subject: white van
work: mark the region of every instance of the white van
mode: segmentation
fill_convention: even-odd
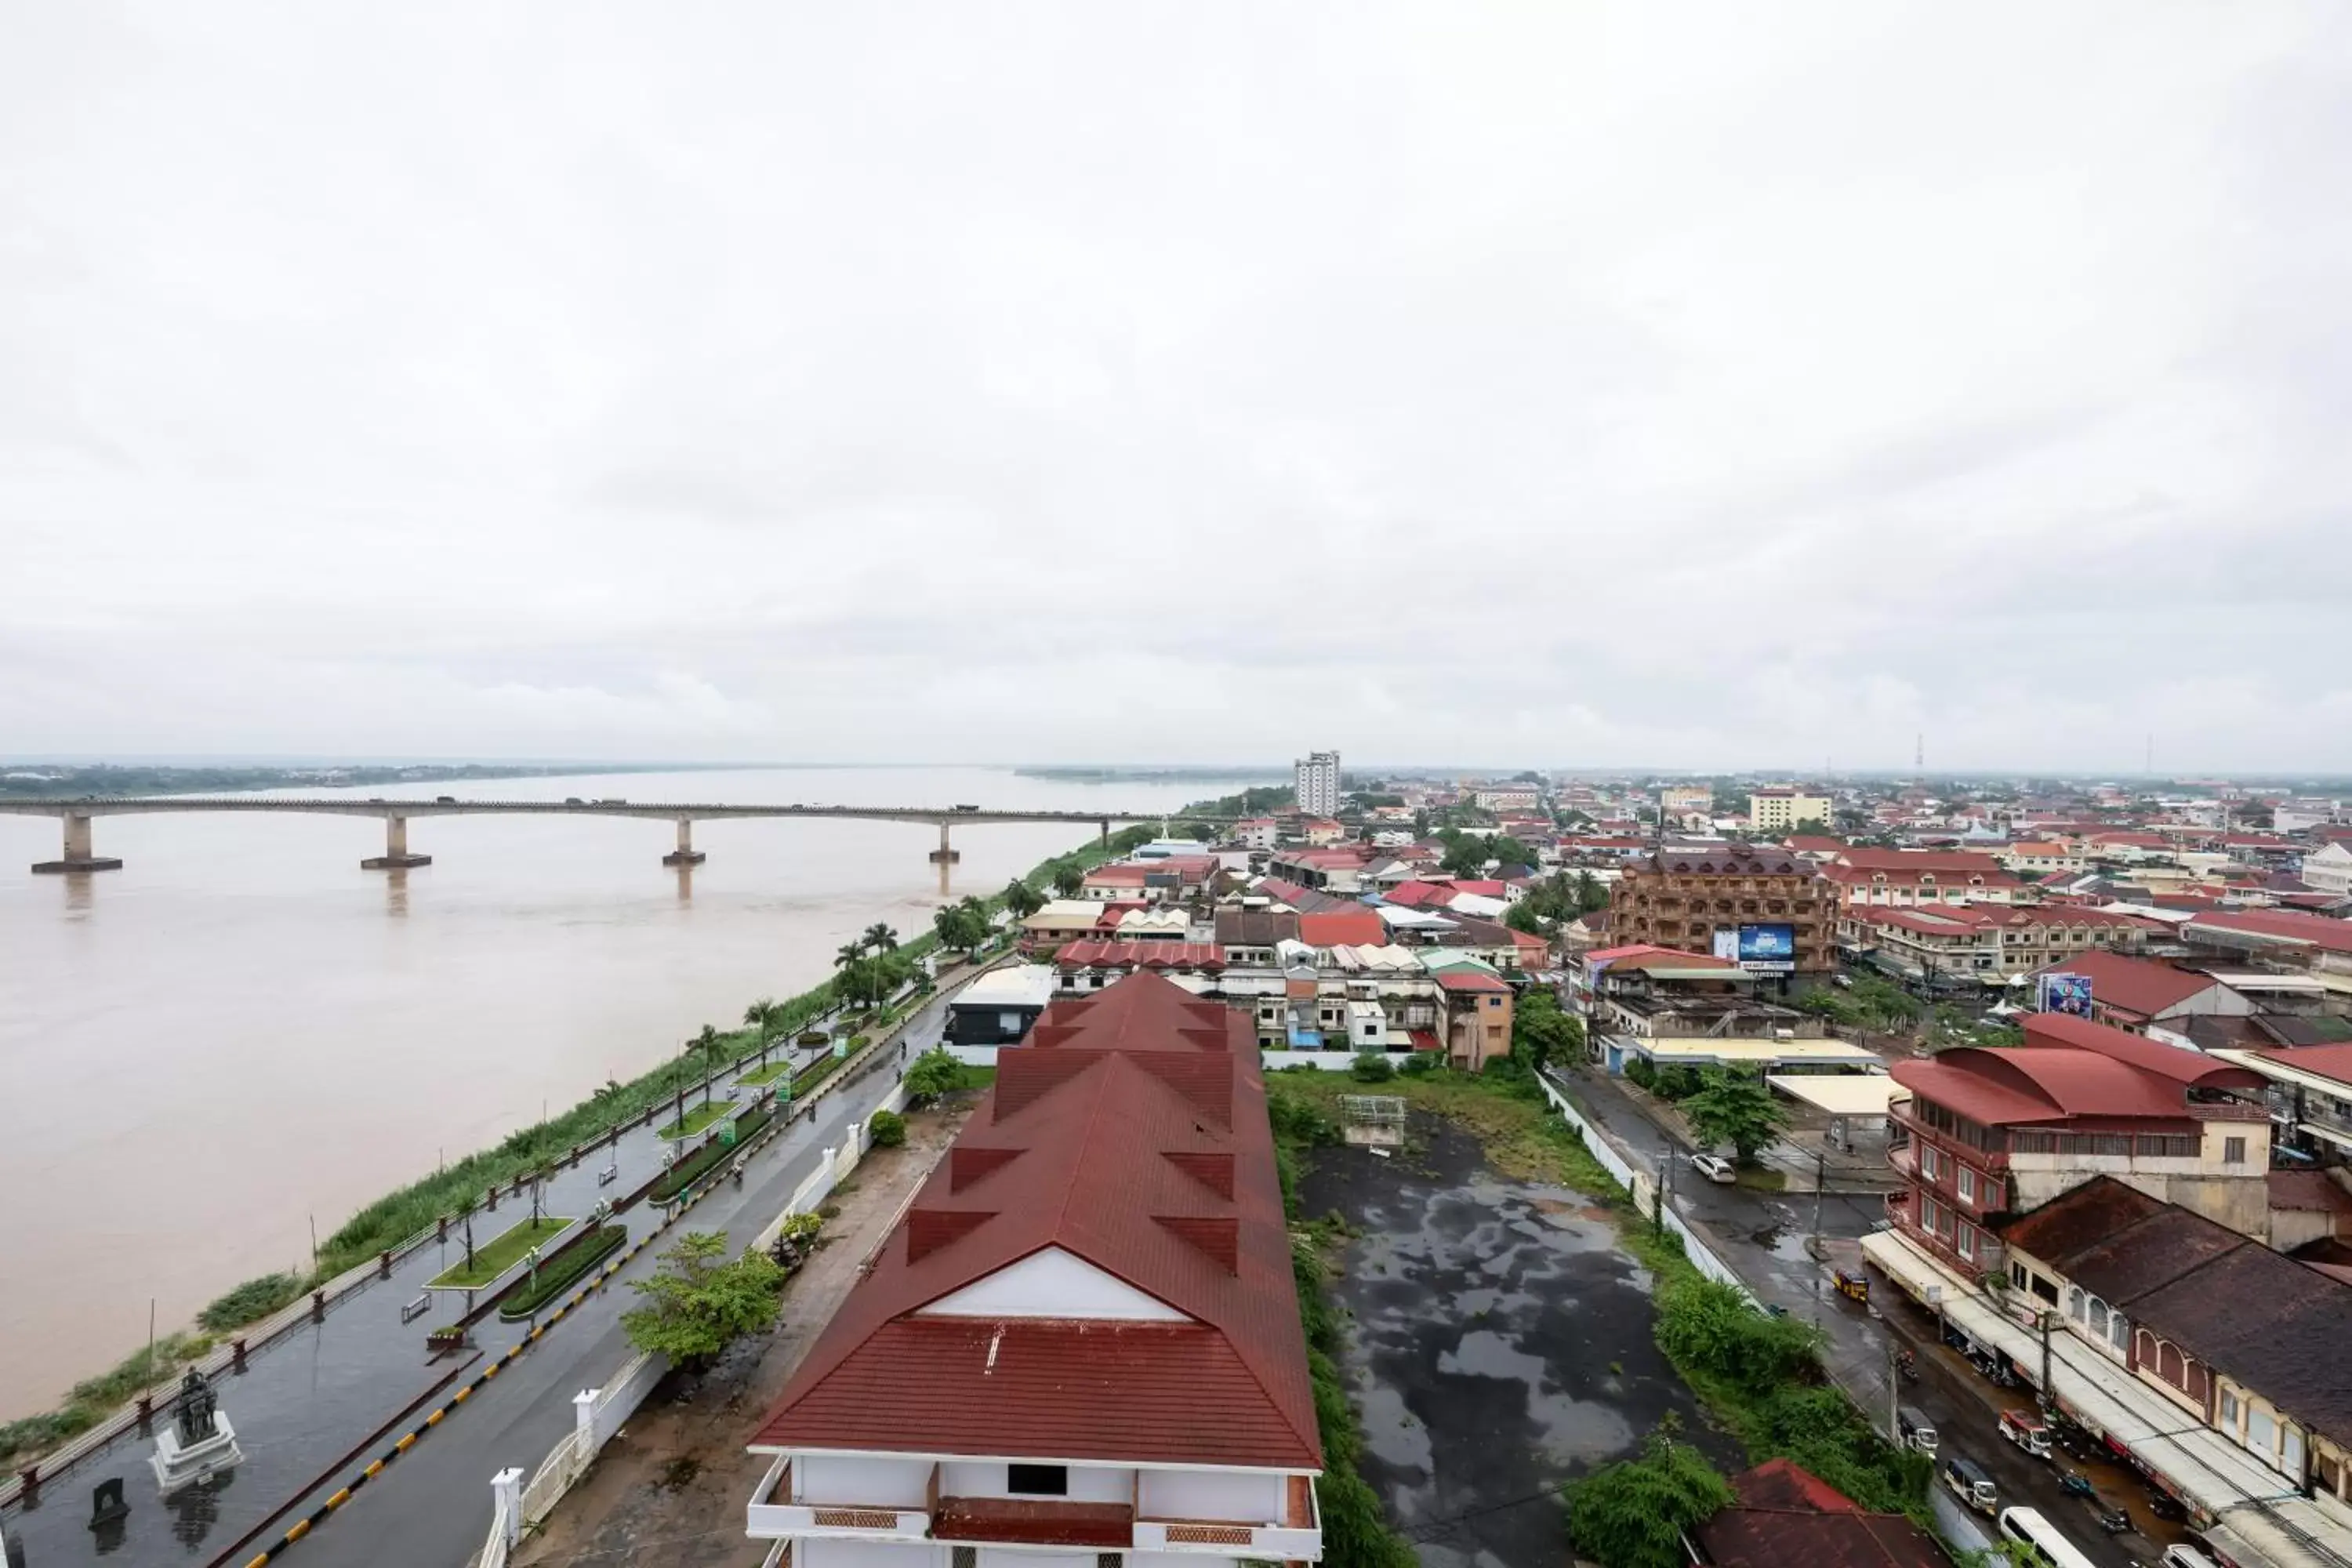
[[[2212,1559],[2195,1547],[2184,1544],[2175,1544],[2167,1548],[2159,1561],[2160,1568],[2218,1568]]]

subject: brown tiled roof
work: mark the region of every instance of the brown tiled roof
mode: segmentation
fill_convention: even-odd
[[[2046,966],[2044,971],[2079,973],[2090,976],[2095,1002],[2152,1018],[2165,1010],[2221,984],[2207,974],[2177,969],[2158,962],[2095,950],[2069,955]]]
[[[1719,1568],[1949,1568],[1951,1560],[1933,1537],[1904,1516],[1865,1513],[1843,1495],[1786,1459],[1774,1459],[1730,1479],[1738,1500],[1695,1528],[1690,1535],[1702,1561]]]
[[[1138,973],[1086,1000],[1055,1002],[1040,1019],[1024,1049],[1003,1053],[996,1081],[751,1440],[760,1449],[824,1448],[1320,1469],[1320,1447],[1253,1026],[1244,1014],[1194,997],[1156,974]],[[1183,1322],[924,1317],[923,1307],[1050,1247],[1067,1252],[1176,1310]]]
[[[2343,1353],[2347,1325],[2352,1323],[2352,1288],[2254,1242],[2239,1238],[2240,1245],[2127,1307],[2126,1311],[2291,1415],[2336,1440],[2352,1439],[2352,1357]]]
[[[2108,1238],[2166,1210],[2165,1204],[2125,1184],[2102,1175],[2021,1215],[2002,1227],[2003,1242],[2068,1273],[2074,1259]]]
[[[2270,1207],[2280,1210],[2326,1213],[2340,1215],[2352,1215],[2352,1193],[2336,1184],[2326,1173],[2316,1170],[2271,1171],[2267,1176]]]
[[[1215,915],[1215,933],[1217,943],[1229,947],[1271,947],[1283,941],[1297,939],[1298,916],[1289,911],[1220,909]]]

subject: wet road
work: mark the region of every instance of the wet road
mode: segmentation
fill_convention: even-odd
[[[38,1508],[8,1510],[5,1530],[27,1547],[27,1568],[102,1561],[124,1568],[207,1563],[257,1523],[276,1520],[255,1551],[374,1457],[375,1447],[321,1478],[321,1470],[425,1396],[454,1363],[427,1363],[422,1344],[426,1331],[461,1312],[464,1293],[436,1292],[433,1310],[404,1325],[399,1313],[435,1275],[464,1257],[455,1228],[450,1242],[426,1245],[396,1266],[392,1280],[374,1282],[341,1300],[319,1325],[306,1324],[248,1357],[247,1372],[219,1380],[220,1406],[235,1424],[247,1459],[225,1484],[158,1501],[147,1460],[152,1441],[129,1436],[43,1487]],[[532,1468],[572,1421],[571,1394],[597,1384],[629,1358],[616,1319],[635,1300],[624,1283],[657,1267],[660,1246],[650,1247],[430,1436],[294,1550],[306,1560],[457,1562],[478,1543],[489,1521],[488,1476],[507,1463]],[[683,1228],[754,1232],[774,1217],[856,1115],[888,1090],[897,1061],[879,1058],[880,1071],[825,1097],[754,1158],[742,1189],[723,1184],[695,1207]],[[584,1216],[601,1197],[627,1192],[656,1173],[664,1147],[650,1127],[641,1125],[549,1183],[542,1207],[551,1215]],[[90,1489],[107,1478],[121,1478],[131,1517],[102,1536],[88,1529]],[[504,1324],[493,1312],[471,1331],[486,1360],[528,1337],[531,1322]],[[477,1247],[531,1212],[529,1194],[474,1217]],[[922,1012],[909,1028],[910,1055],[939,1037],[944,997]],[[660,1226],[666,1212],[648,1202],[620,1216],[634,1240]],[[430,1537],[420,1555],[381,1556],[386,1538]],[[595,1178],[608,1159],[621,1173],[609,1186]],[[441,1549],[470,1530],[474,1539],[451,1552]],[[731,1074],[713,1088],[722,1097]]]
[[[1387,1160],[1358,1148],[1318,1149],[1301,1187],[1306,1213],[1340,1212],[1358,1232],[1332,1289],[1349,1315],[1345,1367],[1365,1433],[1367,1477],[1428,1568],[1557,1568],[1565,1550],[1565,1515],[1557,1492],[1564,1480],[1631,1453],[1668,1411],[1718,1464],[1737,1465],[1738,1454],[1703,1422],[1698,1405],[1654,1343],[1650,1275],[1616,1246],[1612,1223],[1585,1195],[1565,1187],[1515,1182],[1486,1167],[1475,1140],[1444,1121],[1414,1113],[1412,1149]]]

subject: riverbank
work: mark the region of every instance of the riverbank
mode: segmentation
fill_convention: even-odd
[[[320,1245],[314,1266],[300,1277],[300,1290],[321,1289],[448,1216],[463,1215],[492,1186],[503,1187],[678,1097],[697,1092],[709,1077],[760,1054],[761,1029],[751,1027],[722,1031],[708,1027],[694,1047],[627,1081],[611,1080],[571,1109],[516,1130],[503,1140],[365,1205]],[[172,1332],[104,1373],[78,1383],[57,1408],[0,1424],[0,1462],[21,1463],[84,1432],[148,1389],[173,1382],[182,1367],[208,1354],[238,1324],[216,1310],[236,1298],[268,1303],[276,1292],[250,1292],[241,1286],[206,1310],[216,1326],[215,1333]],[[776,1005],[766,1026],[771,1048],[835,1006],[835,983],[829,980]],[[1150,834],[1139,828],[1045,858],[1018,879],[1044,890],[1064,867],[1090,868]],[[926,931],[899,946],[912,959],[937,951],[937,936]],[[1002,906],[1001,889],[983,901],[994,911]],[[272,1305],[242,1321],[266,1316]]]

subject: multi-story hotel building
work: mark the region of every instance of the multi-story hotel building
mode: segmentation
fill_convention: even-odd
[[[1833,967],[1834,890],[1811,865],[1778,847],[1727,844],[1665,846],[1644,857],[1627,861],[1612,894],[1610,931],[1613,943],[1651,945],[1713,953],[1720,932],[1736,942],[1742,928],[1788,926],[1793,973],[1819,973]]]

